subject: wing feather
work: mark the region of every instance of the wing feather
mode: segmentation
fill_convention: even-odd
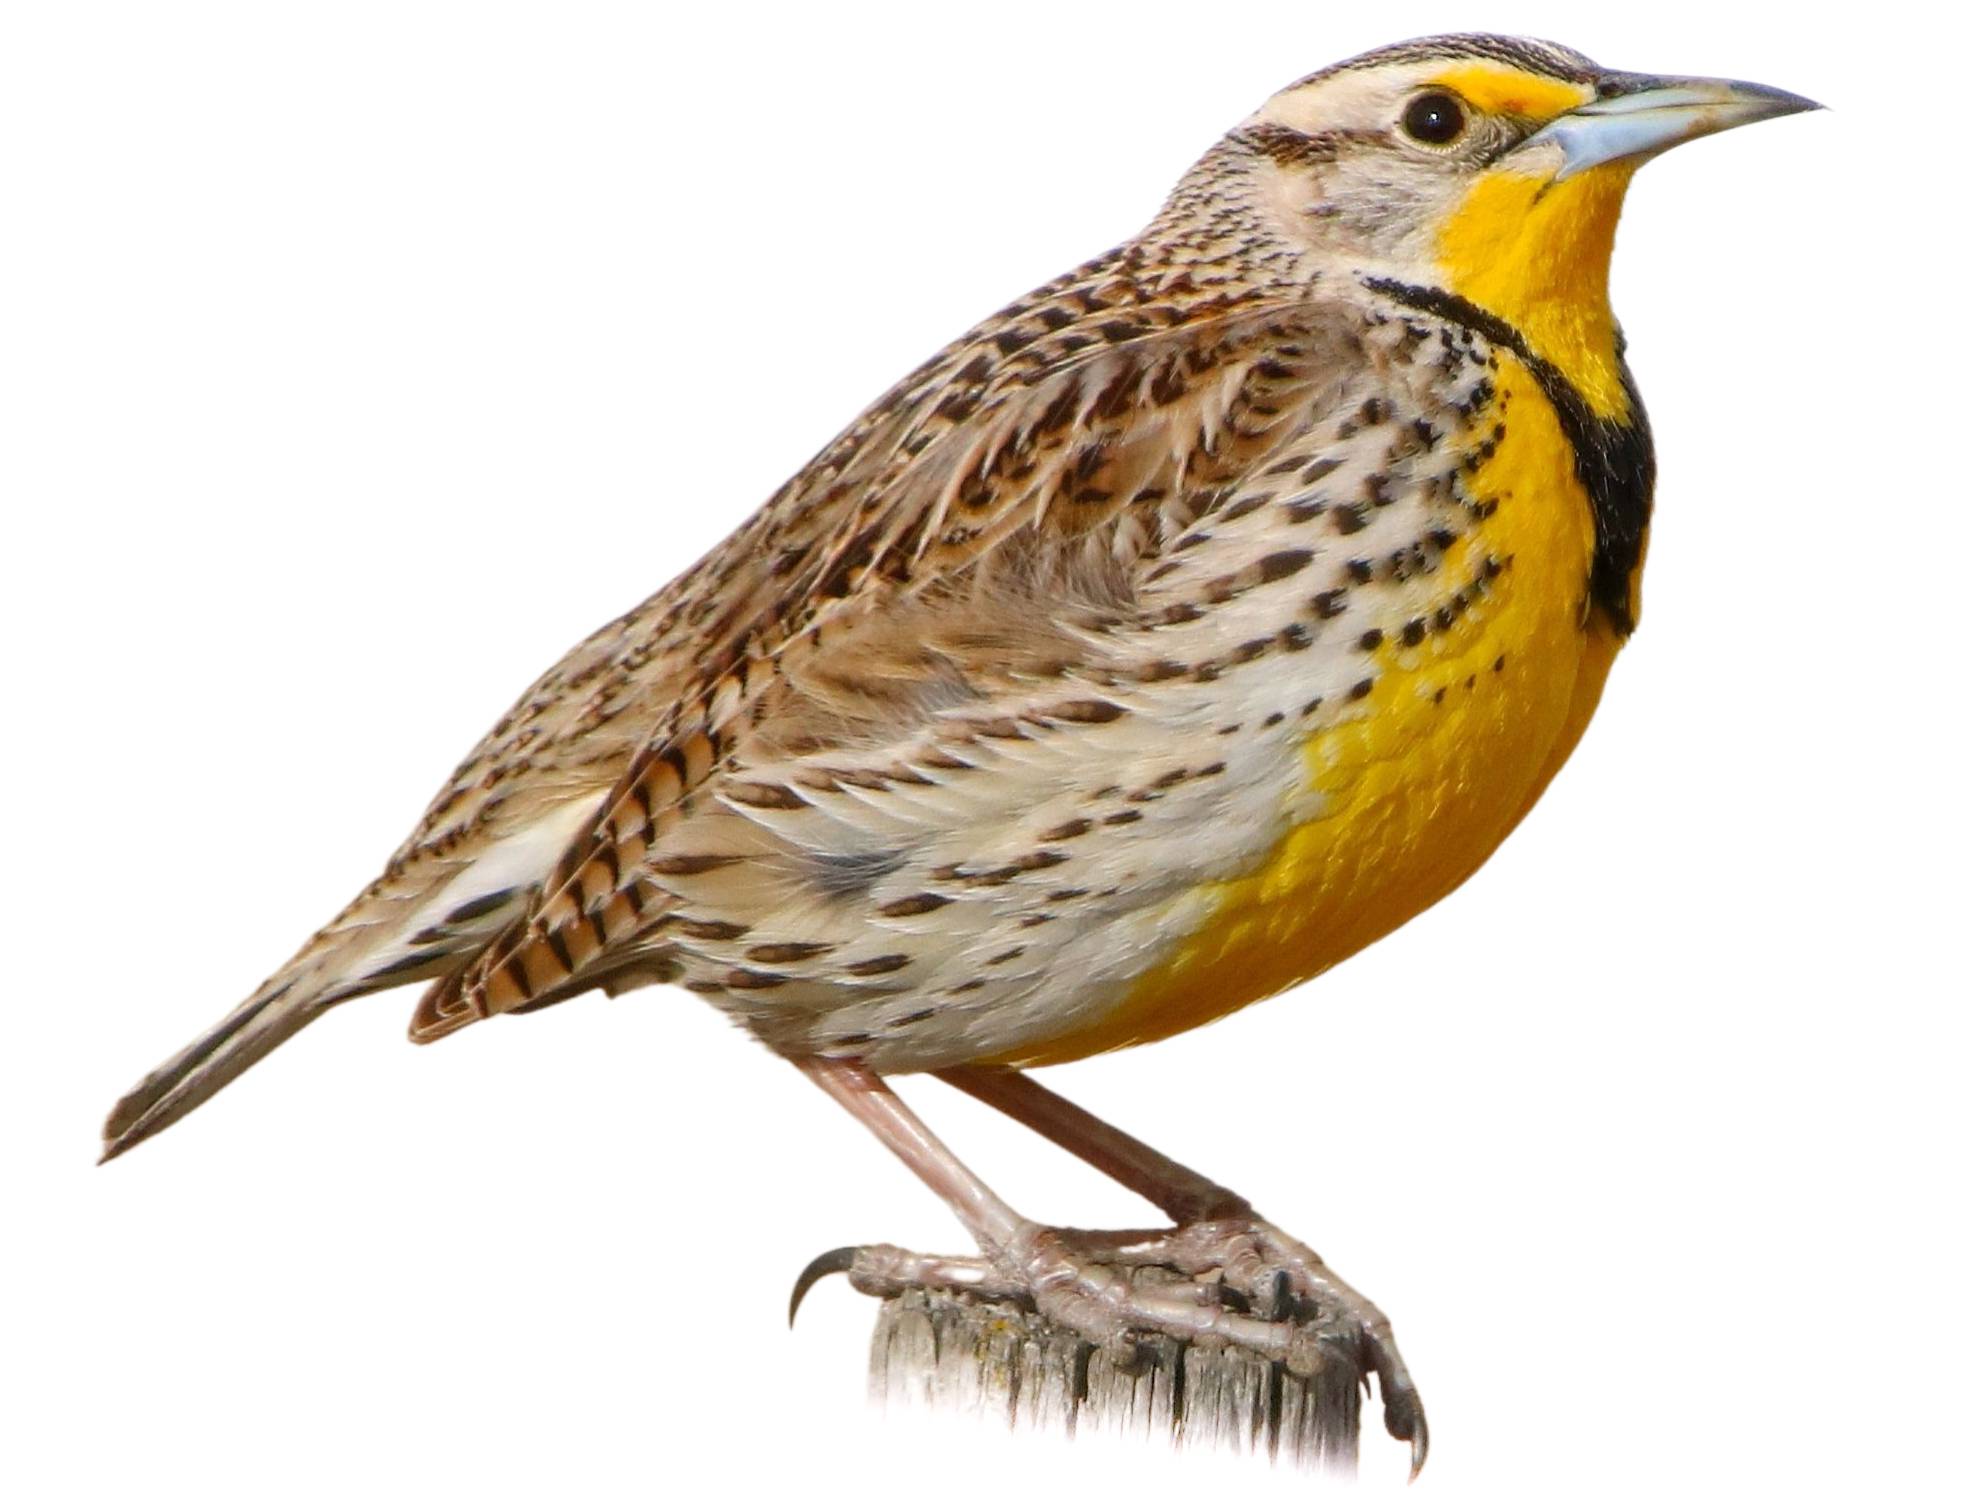
[[[471,963],[438,985],[414,1021],[419,1040],[624,974],[636,962],[665,977],[672,961],[668,926],[707,892],[706,877],[792,848],[735,800],[716,813],[699,812],[714,778],[733,776],[754,757],[818,754],[838,744],[884,744],[946,710],[979,705],[993,715],[1020,690],[1078,699],[1097,690],[1098,639],[1134,620],[1167,546],[1226,501],[1244,477],[1339,397],[1352,338],[1348,314],[1326,303],[1172,308],[1160,324],[1066,338],[1056,361],[1012,359],[995,375],[959,349],[940,378],[888,398],[823,455],[705,564],[678,604],[692,641],[669,644],[701,659],[605,801],[531,899],[529,913]],[[862,781],[830,772],[813,784],[826,838],[859,853]],[[917,785],[920,772],[901,769],[896,784]]]

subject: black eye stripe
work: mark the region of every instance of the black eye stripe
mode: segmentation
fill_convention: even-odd
[[[1410,138],[1425,144],[1440,145],[1451,143],[1461,135],[1468,121],[1462,103],[1448,92],[1432,90],[1414,95],[1403,110],[1401,125]]]

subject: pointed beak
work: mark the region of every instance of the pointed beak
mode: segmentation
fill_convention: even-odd
[[[1686,141],[1766,119],[1823,107],[1811,100],[1764,85],[1728,80],[1616,75],[1603,80],[1602,98],[1560,116],[1530,138],[1530,146],[1557,145],[1565,158],[1556,179],[1563,180],[1589,168],[1614,160],[1643,161]]]

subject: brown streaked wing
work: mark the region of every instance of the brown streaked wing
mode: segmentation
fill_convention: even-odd
[[[414,1022],[415,1039],[433,1039],[478,1018],[559,997],[667,949],[645,946],[675,902],[663,883],[723,871],[729,858],[722,820],[687,822],[683,804],[755,734],[776,732],[805,699],[787,676],[791,646],[806,637],[805,664],[817,673],[843,649],[870,657],[862,638],[888,623],[896,606],[916,599],[918,625],[946,628],[948,611],[974,604],[973,576],[1000,564],[1042,574],[1087,555],[1100,578],[1073,583],[1101,609],[1090,623],[1109,626],[1109,588],[1120,586],[1272,451],[1330,387],[1348,327],[1346,313],[1326,303],[1256,304],[1176,311],[1133,333],[1069,340],[1070,354],[1045,368],[1014,360],[995,376],[957,385],[973,359],[952,357],[953,380],[919,392],[915,417],[866,417],[871,443],[852,448],[839,441],[709,559],[702,597],[684,600],[682,621],[703,664],[663,712],[656,732],[531,901],[531,911],[458,974],[437,985]]]

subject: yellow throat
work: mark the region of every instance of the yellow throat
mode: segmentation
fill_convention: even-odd
[[[1450,290],[1515,327],[1535,354],[1559,369],[1594,412],[1614,421],[1628,416],[1630,400],[1622,373],[1615,324],[1608,297],[1609,270],[1617,225],[1633,165],[1618,161],[1556,183],[1527,173],[1493,172],[1481,179],[1438,234],[1437,259]]]

